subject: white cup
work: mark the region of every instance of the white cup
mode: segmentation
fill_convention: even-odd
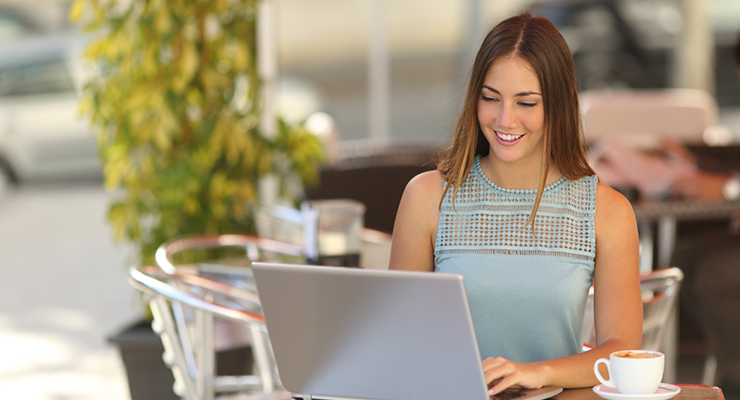
[[[656,351],[638,350],[627,350],[610,353],[610,359],[600,358],[594,363],[594,372],[599,381],[606,386],[617,390],[623,394],[655,394],[663,377],[665,358],[664,354]],[[598,368],[601,363],[606,365],[610,379],[604,379]]]

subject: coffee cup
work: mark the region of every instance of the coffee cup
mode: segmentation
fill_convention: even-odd
[[[657,351],[637,350],[625,350],[611,353],[609,359],[603,358],[598,359],[594,365],[594,372],[599,381],[605,386],[616,389],[623,394],[652,394],[656,392],[661,382],[663,375],[665,360],[665,355]],[[606,364],[609,376],[608,380],[604,379],[599,370],[599,364]]]

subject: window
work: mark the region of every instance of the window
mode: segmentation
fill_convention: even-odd
[[[0,70],[0,96],[23,96],[56,93],[73,92],[74,86],[66,66],[63,59],[45,59],[20,64],[10,65]]]

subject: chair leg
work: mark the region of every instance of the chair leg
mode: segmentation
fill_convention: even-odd
[[[198,373],[194,355],[192,342],[189,334],[184,310],[182,304],[174,301],[171,304],[172,314],[174,318],[174,321],[178,336],[180,338],[181,346],[186,364],[188,369],[184,372],[189,373],[192,379],[197,380],[197,373]]]
[[[715,355],[711,354],[706,356],[702,380],[702,384],[707,385],[714,385],[715,383],[717,367],[717,359]]]
[[[274,383],[272,373],[272,367],[270,362],[270,358],[267,352],[269,348],[269,343],[267,343],[267,334],[255,326],[250,326],[250,331],[252,336],[253,346],[253,351],[258,369],[257,373],[258,373],[262,381],[264,392],[269,393],[273,391],[274,387]]]
[[[182,347],[182,343],[178,341],[177,329],[176,324],[170,310],[167,300],[160,296],[153,296],[150,303],[154,318],[161,326],[161,331],[160,335],[166,352],[168,352],[174,356],[174,364],[171,368],[175,377],[175,387],[179,384],[183,386],[185,393],[176,393],[181,396],[185,396],[189,400],[200,400],[196,392],[196,385],[188,371],[188,367],[185,360],[185,355]]]
[[[198,384],[199,392],[204,400],[213,400],[215,397],[215,387],[214,383],[215,375],[215,350],[213,332],[214,320],[214,316],[210,313],[205,312],[201,310],[197,310],[195,315],[196,319],[195,329],[198,342],[196,343],[198,355]]]

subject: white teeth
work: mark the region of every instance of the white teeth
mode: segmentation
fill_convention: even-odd
[[[495,131],[496,135],[503,140],[508,141],[513,141],[519,138],[524,135],[510,135],[501,133],[497,131]]]

